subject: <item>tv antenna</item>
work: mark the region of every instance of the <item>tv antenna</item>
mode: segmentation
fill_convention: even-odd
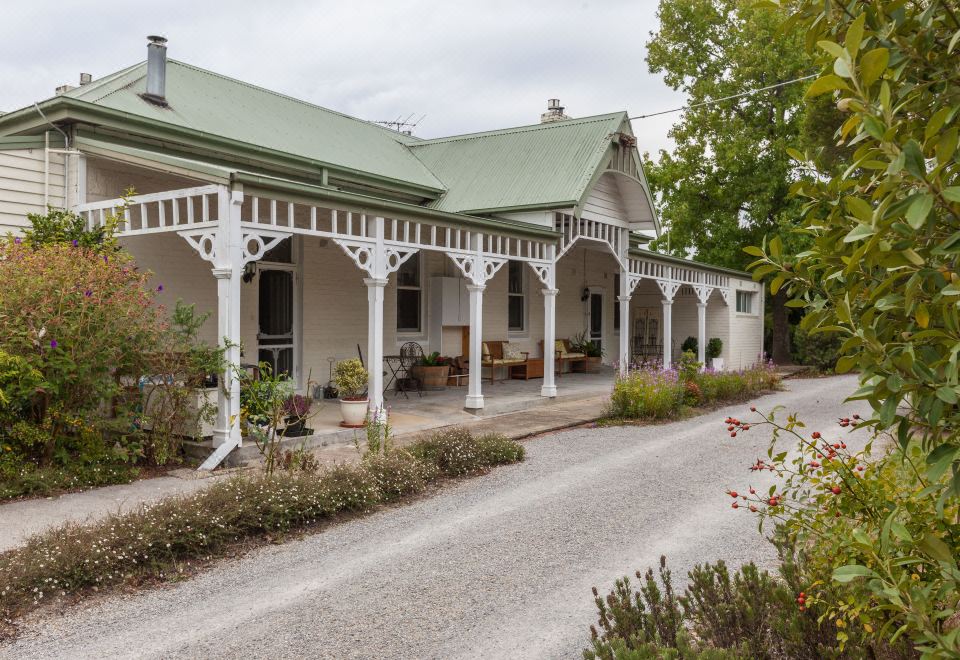
[[[382,120],[374,122],[383,125],[401,133],[412,135],[413,129],[425,118],[425,114],[421,115],[416,121],[411,121],[415,113],[411,113],[404,119],[402,115],[398,115],[396,119],[387,121]]]

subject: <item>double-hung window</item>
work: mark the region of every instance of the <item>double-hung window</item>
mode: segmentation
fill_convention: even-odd
[[[418,252],[402,264],[397,272],[397,331],[403,333],[420,333],[422,326],[422,299],[421,256]]]
[[[753,304],[754,292],[742,291],[738,290],[736,293],[736,310],[738,313],[753,314]]]
[[[526,330],[525,324],[526,320],[526,282],[524,266],[523,262],[515,261],[508,261],[508,331],[513,332],[522,332]]]

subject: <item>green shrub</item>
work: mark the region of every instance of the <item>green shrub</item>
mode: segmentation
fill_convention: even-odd
[[[698,351],[698,339],[692,336],[688,336],[681,345],[681,351],[684,353],[689,352],[696,355]]]
[[[363,398],[367,389],[369,374],[358,357],[338,362],[334,369],[334,381],[342,399],[354,399]]]
[[[705,351],[705,357],[708,359],[719,358],[722,353],[723,341],[717,337],[709,339]]]
[[[442,475],[456,477],[480,473],[496,465],[522,460],[524,453],[523,446],[501,435],[493,434],[474,436],[467,428],[455,427],[434,432],[408,447],[408,451],[417,458],[436,466]]]
[[[363,459],[363,466],[372,477],[382,501],[389,502],[420,493],[426,489],[428,484],[438,477],[439,469],[434,465],[415,458],[408,452],[401,450],[388,453],[366,454]]]
[[[674,371],[635,370],[624,377],[618,377],[614,385],[610,406],[607,412],[610,417],[626,419],[664,419],[671,418],[679,414],[679,408],[683,398],[682,386],[677,379]]]
[[[832,372],[835,368],[840,352],[842,341],[836,333],[816,333],[812,334],[802,326],[791,326],[794,359],[800,364],[813,367],[822,372]]]
[[[635,572],[641,588],[633,591],[629,577],[616,580],[614,589],[603,599],[595,587],[593,593],[598,612],[598,624],[591,627],[591,646],[583,654],[586,659],[658,658],[772,660],[781,658],[817,660],[821,658],[861,657],[860,653],[843,653],[833,637],[837,629],[829,619],[819,622],[821,611],[798,605],[796,592],[788,580],[774,578],[750,562],[731,575],[723,561],[696,567],[688,574],[689,582],[682,596],[675,595],[665,557],[661,557],[659,575],[655,577],[652,568],[644,574]],[[889,653],[878,657],[896,658],[901,656]]]

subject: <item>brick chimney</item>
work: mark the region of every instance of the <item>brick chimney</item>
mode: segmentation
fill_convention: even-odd
[[[564,107],[560,105],[560,99],[548,99],[548,111],[542,114],[540,119],[541,123],[548,123],[570,119],[571,118],[564,113]]]

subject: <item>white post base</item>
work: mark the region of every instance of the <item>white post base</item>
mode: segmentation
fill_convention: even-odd
[[[541,396],[544,397],[555,398],[557,395],[557,389],[555,385],[543,385],[541,388]]]
[[[478,410],[484,408],[484,399],[483,395],[471,395],[467,394],[465,401],[465,408],[469,410]]]

